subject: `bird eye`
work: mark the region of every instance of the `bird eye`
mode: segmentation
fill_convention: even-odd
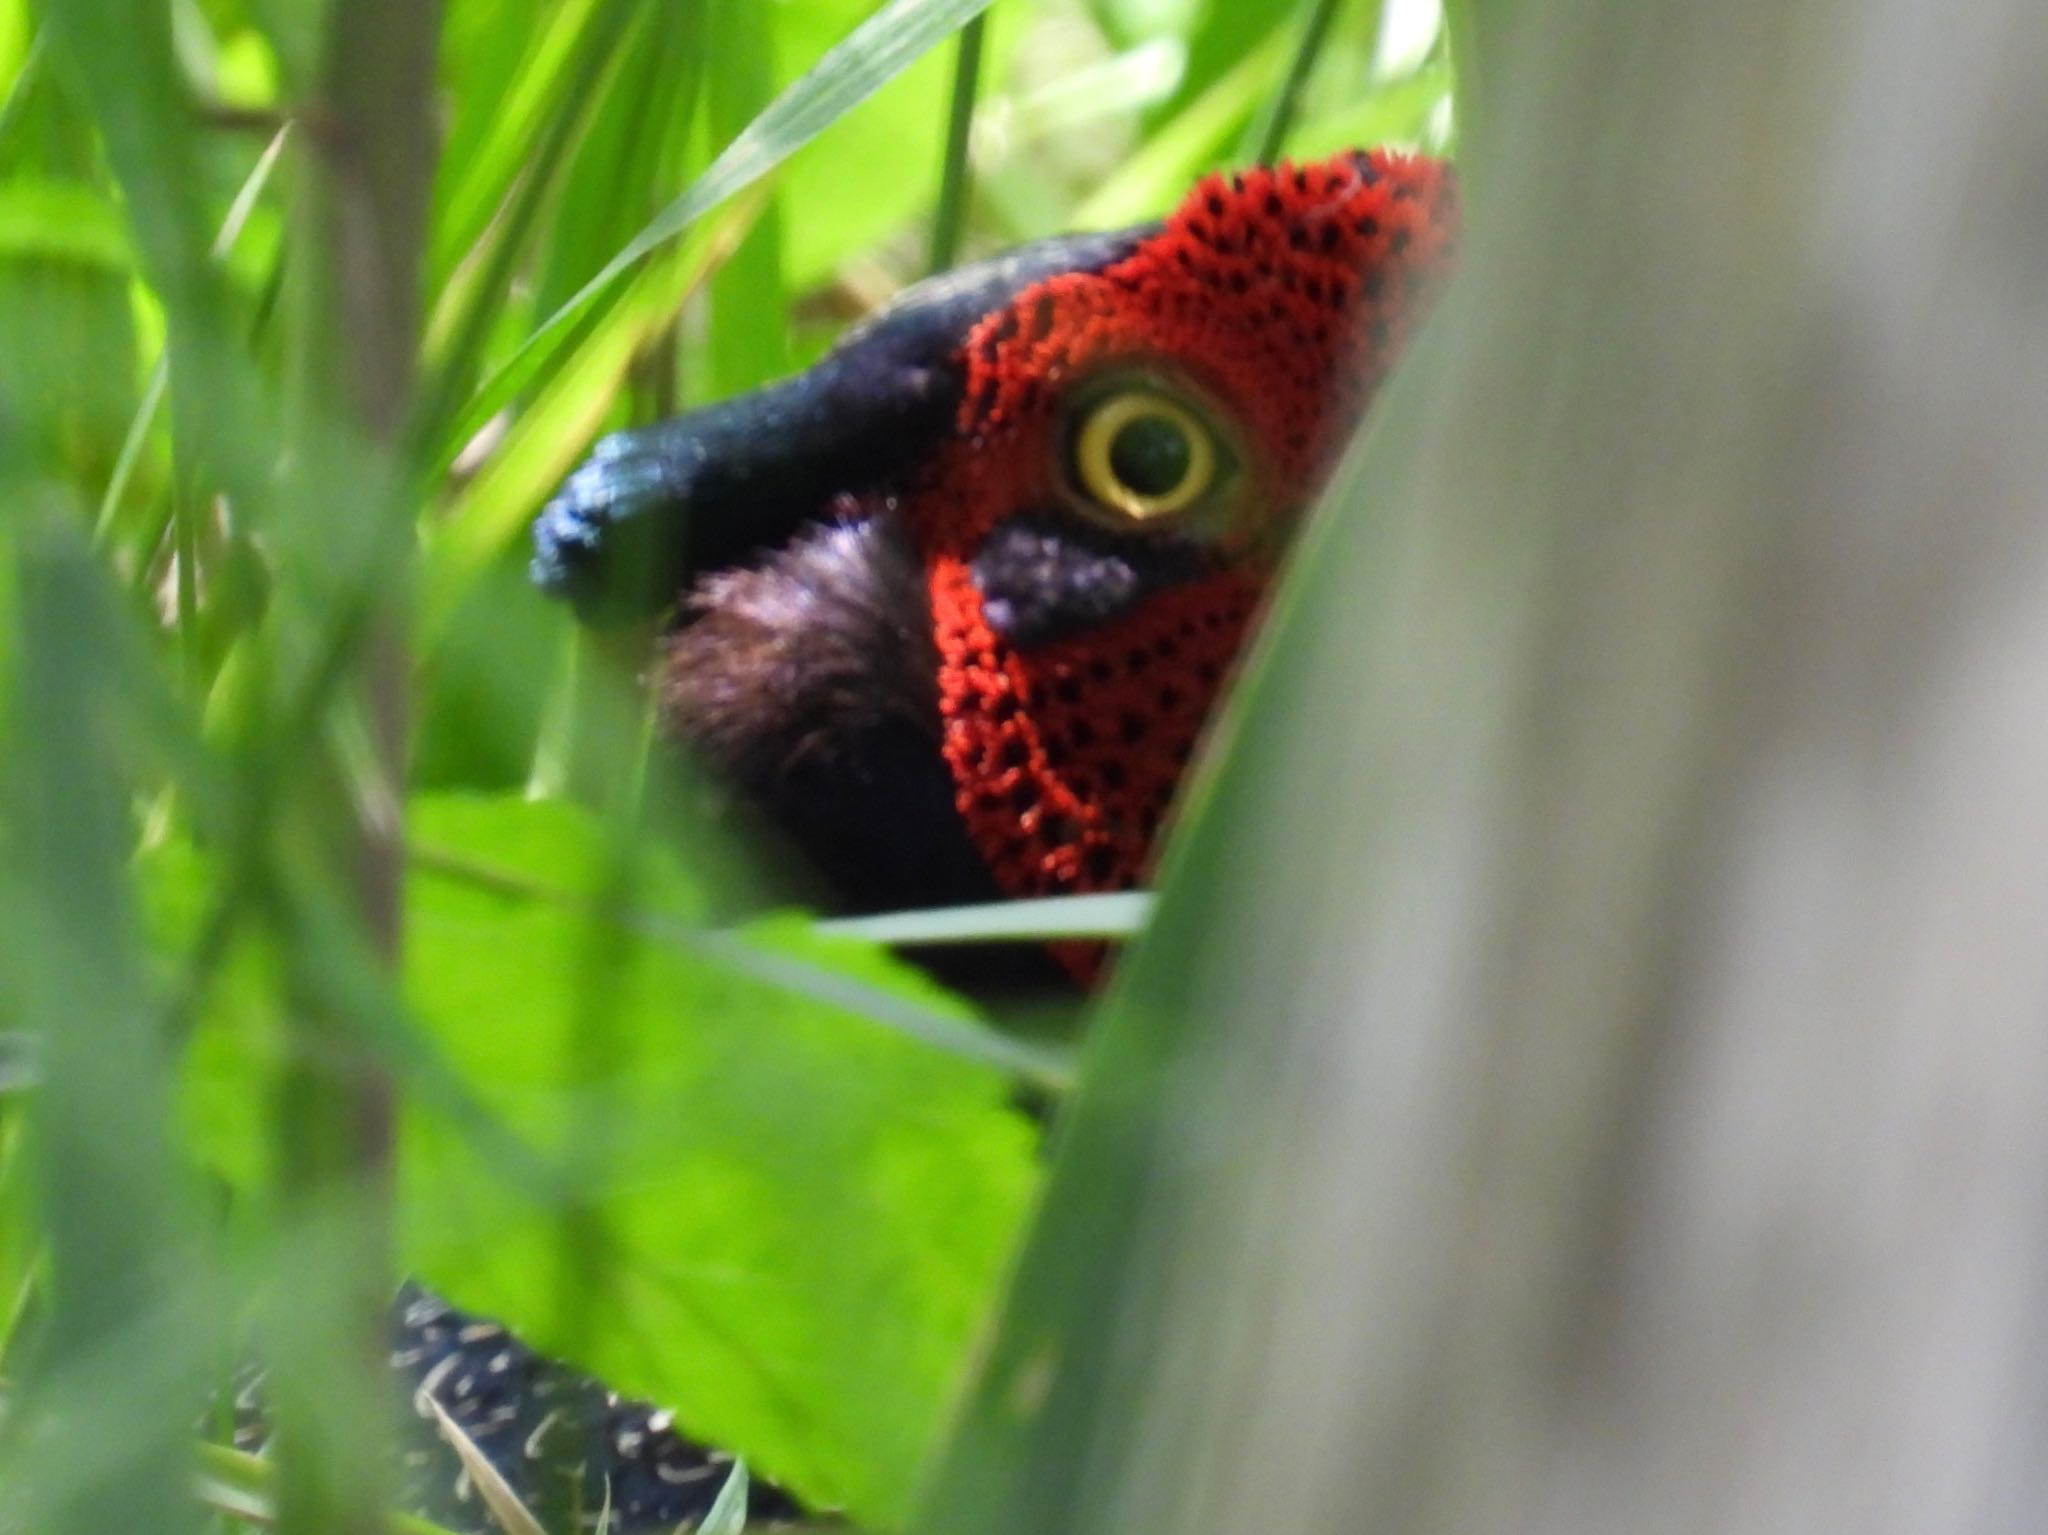
[[[1131,388],[1098,401],[1085,414],[1074,440],[1075,473],[1081,490],[1104,507],[1136,522],[1148,522],[1172,516],[1200,500],[1218,481],[1223,459],[1214,433],[1200,417],[1173,398],[1148,388]]]

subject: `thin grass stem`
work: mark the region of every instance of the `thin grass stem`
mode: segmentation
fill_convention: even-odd
[[[1321,54],[1342,0],[1309,0],[1301,34],[1280,85],[1255,122],[1247,138],[1250,159],[1258,163],[1270,163],[1279,156],[1298,112],[1301,94]]]
[[[971,136],[988,18],[985,12],[967,23],[959,34],[941,184],[933,222],[926,266],[929,274],[947,270],[957,261],[963,238],[972,185]]]

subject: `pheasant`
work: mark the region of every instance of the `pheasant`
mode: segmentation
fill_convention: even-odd
[[[1165,222],[1117,233],[1055,238],[915,286],[804,374],[664,424],[606,438],[538,517],[532,576],[591,625],[653,622],[660,633],[648,675],[665,732],[740,792],[813,862],[844,911],[1126,889],[1145,878],[1179,779],[1296,525],[1446,270],[1456,237],[1456,190],[1448,167],[1428,159],[1375,151],[1203,180]],[[429,1393],[519,1487],[538,1461],[580,1464],[586,1508],[609,1503],[613,1530],[669,1529],[702,1518],[722,1483],[722,1458],[686,1440],[657,1408],[619,1399],[422,1291],[402,1296],[394,1359],[425,1412]],[[1051,956],[1073,981],[1091,982],[1105,961],[1097,946],[1062,946]],[[795,1510],[773,1487],[756,1487],[751,1516],[765,1523]],[[566,1458],[550,1427],[571,1419],[581,1440]]]

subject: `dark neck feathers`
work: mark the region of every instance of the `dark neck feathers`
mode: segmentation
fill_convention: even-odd
[[[938,663],[922,570],[906,535],[887,508],[865,516],[851,506],[841,520],[812,527],[757,565],[714,573],[691,593],[682,624],[665,639],[657,664],[657,695],[666,732],[692,750],[818,867],[843,910],[869,911],[994,899],[997,890],[963,830],[941,748],[936,682]]]

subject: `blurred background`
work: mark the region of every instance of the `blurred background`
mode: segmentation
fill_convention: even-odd
[[[7,816],[0,945],[0,1530],[263,1523],[334,1532],[383,1523],[376,1329],[396,1274],[419,1274],[869,1528],[941,1531],[2033,1531],[2045,1498],[2048,1264],[2048,549],[2047,12],[2032,0],[1650,0],[1254,3],[1250,0],[549,0],[0,0],[0,618]],[[631,686],[525,587],[526,526],[595,436],[776,377],[920,273],[1026,238],[1156,216],[1205,168],[1364,142],[1456,152],[1472,213],[1459,282],[1338,476],[1189,792],[1155,904],[1033,918],[1027,932],[1142,932],[1092,1018],[990,1019],[875,945],[791,909],[773,869],[654,773]],[[255,1349],[270,1361],[279,1454],[253,1463],[194,1433],[213,1390]]]

